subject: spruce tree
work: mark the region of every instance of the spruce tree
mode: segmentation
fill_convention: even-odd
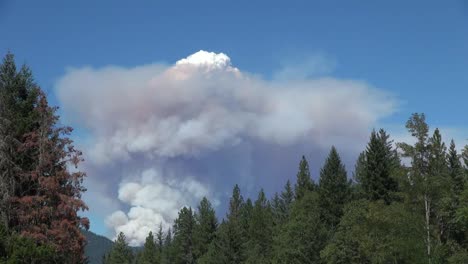
[[[171,264],[175,262],[174,248],[172,236],[172,230],[169,228],[166,234],[166,236],[164,240],[164,247],[162,253],[162,258],[161,263],[164,264]]]
[[[156,235],[156,242],[155,240],[157,251],[157,263],[162,263],[164,246],[164,235],[163,230],[162,223],[160,223],[158,231]]]
[[[129,264],[133,263],[133,253],[131,249],[127,244],[125,235],[121,232],[120,232],[109,253],[106,264]]]
[[[213,240],[217,229],[218,223],[215,212],[211,204],[205,196],[201,201],[198,207],[198,211],[195,216],[196,223],[194,229],[194,251],[195,259],[199,258],[207,252],[210,244]]]
[[[380,129],[379,133],[373,131],[365,153],[365,163],[364,170],[360,176],[360,182],[365,193],[366,198],[373,201],[378,200],[383,200],[388,204],[391,202],[392,194],[397,191],[397,183],[395,179],[393,179],[392,174],[395,170],[397,165],[397,159],[391,145],[391,141],[388,140],[389,137],[384,130]]]
[[[243,263],[245,256],[245,243],[247,235],[245,229],[249,222],[245,220],[249,217],[251,209],[251,202],[249,208],[246,207],[238,185],[235,185],[232,195],[229,202],[229,210],[226,216],[226,220],[221,223],[216,233],[216,237],[212,242],[207,253],[201,258],[200,263],[225,263],[230,264]]]
[[[271,263],[280,264],[307,264],[320,263],[320,251],[324,246],[327,239],[327,231],[325,226],[320,217],[319,198],[317,192],[307,192],[301,199],[294,202],[291,211],[291,215],[289,220],[274,239],[274,249],[273,258]]]
[[[24,181],[20,176],[23,170],[29,170],[34,161],[34,156],[31,150],[20,153],[17,151],[24,142],[24,136],[32,131],[37,127],[38,113],[34,109],[37,102],[38,96],[40,90],[34,82],[31,72],[27,66],[23,66],[18,72],[13,54],[9,53],[4,57],[2,64],[0,64],[0,221],[7,229],[17,226],[17,222],[12,212],[10,200],[15,196],[20,196],[31,190],[28,194],[35,191],[31,186],[35,184]]]
[[[191,208],[184,207],[180,211],[178,217],[175,221],[174,228],[174,253],[176,258],[175,261],[176,264],[191,264],[195,263],[193,234],[195,222],[194,216]]]
[[[320,208],[323,220],[329,228],[334,228],[338,224],[343,213],[344,204],[349,200],[349,185],[345,168],[341,161],[341,159],[335,147],[332,147],[323,167],[320,172],[319,193]]]
[[[448,162],[449,172],[452,182],[452,192],[456,195],[460,195],[464,188],[465,182],[465,176],[463,170],[462,165],[460,161],[460,156],[458,155],[454,141],[452,138],[450,145],[447,158]]]
[[[261,190],[253,208],[251,222],[249,229],[249,241],[246,243],[247,253],[246,263],[270,263],[271,261],[273,238],[273,218],[270,205],[266,198],[265,193]]]
[[[314,184],[311,178],[311,175],[309,170],[309,166],[305,156],[302,156],[302,158],[299,164],[299,170],[297,174],[297,182],[295,186],[295,199],[301,199],[305,194],[306,193],[313,190],[314,188]]]
[[[138,263],[145,264],[155,264],[159,263],[157,257],[157,245],[156,245],[154,237],[151,231],[150,231],[145,241],[145,243],[141,252]]]

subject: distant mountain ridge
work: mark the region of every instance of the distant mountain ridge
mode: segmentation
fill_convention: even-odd
[[[103,256],[109,252],[113,246],[114,242],[107,238],[101,235],[96,234],[90,231],[82,230],[82,232],[85,236],[87,240],[87,244],[85,248],[85,255],[88,259],[88,264],[102,264]],[[140,247],[131,247],[135,255],[142,248]]]
[[[85,236],[87,240],[87,244],[85,248],[85,254],[88,259],[88,264],[101,264],[104,255],[110,251],[113,245],[112,241],[104,236],[98,235],[90,231],[82,231]]]

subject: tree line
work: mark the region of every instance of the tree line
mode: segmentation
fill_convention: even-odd
[[[149,233],[143,248],[136,253],[128,246],[124,234],[120,234],[110,252],[103,257],[103,262],[108,264],[123,263],[191,264],[232,263],[468,263],[468,146],[459,154],[452,139],[447,147],[438,128],[431,135],[424,114],[412,114],[405,126],[414,140],[412,144],[401,142],[394,144],[385,130],[373,131],[365,149],[359,156],[352,174],[348,174],[336,148],[332,147],[320,171],[318,182],[313,182],[306,157],[301,158],[295,183],[287,181],[283,190],[268,199],[262,190],[255,200],[243,197],[237,184],[233,189],[226,216],[219,220],[209,200],[204,197],[197,208],[183,207],[170,230],[165,230],[161,227],[153,233]],[[13,55],[8,52],[0,65],[0,263],[86,263],[84,248],[86,242],[81,230],[89,228],[89,220],[79,215],[79,211],[88,209],[82,200],[84,173],[76,169],[82,158],[69,136],[73,129],[60,125],[57,108],[49,105],[46,95],[35,82],[28,66],[17,68]]]
[[[154,234],[150,232],[141,251],[134,253],[127,245],[124,234],[120,233],[111,251],[103,257],[103,264],[126,263],[165,264],[217,264],[262,263],[287,264],[320,263],[332,264],[401,263],[468,263],[468,146],[459,154],[453,139],[447,148],[438,129],[430,135],[424,114],[413,114],[406,123],[406,128],[414,139],[414,144],[394,143],[386,130],[372,131],[365,149],[358,157],[353,173],[349,177],[336,148],[332,147],[320,171],[318,182],[312,180],[307,160],[304,156],[300,161],[295,184],[287,181],[283,191],[268,199],[262,189],[255,201],[244,199],[238,186],[234,187],[226,216],[219,222],[211,204],[205,197],[195,210],[187,206],[181,209],[172,229],[163,232],[162,227]]]
[[[76,169],[81,159],[81,152],[75,149],[69,137],[72,129],[60,125],[56,107],[50,106],[44,93],[34,80],[31,71],[27,66],[17,67],[13,55],[8,52],[0,65],[0,263],[23,263],[27,264],[58,263],[85,263],[84,248],[86,241],[80,229],[89,229],[89,220],[78,215],[79,211],[88,209],[80,196],[85,190],[82,184],[85,174]]]

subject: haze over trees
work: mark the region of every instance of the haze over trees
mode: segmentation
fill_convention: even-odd
[[[394,142],[385,130],[372,131],[366,147],[357,159],[353,172],[344,166],[338,149],[332,146],[315,183],[311,175],[308,161],[304,155],[300,158],[295,182],[287,181],[283,190],[269,198],[262,189],[253,200],[244,196],[238,185],[234,186],[226,214],[221,220],[217,218],[213,204],[205,197],[196,208],[182,207],[170,230],[157,229],[149,233],[143,247],[136,251],[128,245],[125,234],[120,233],[108,253],[101,257],[104,264],[167,264],[272,263],[276,264],[323,263],[468,263],[468,146],[459,154],[453,140],[448,143],[437,128],[432,133],[423,114],[412,114],[405,126],[416,143]],[[7,54],[0,66],[0,263],[86,263],[83,250],[86,243],[81,231],[89,227],[88,219],[79,216],[79,211],[87,209],[80,196],[85,190],[82,184],[85,174],[75,169],[81,160],[81,153],[74,148],[70,139],[71,128],[59,126],[56,108],[49,106],[45,95],[35,83],[28,67],[17,68],[12,54]]]

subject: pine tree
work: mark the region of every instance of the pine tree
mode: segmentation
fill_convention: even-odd
[[[347,178],[346,171],[344,166],[335,147],[332,147],[330,152],[320,173],[319,192],[319,198],[322,217],[328,227],[332,228],[336,227],[343,213],[344,204],[349,200],[349,184]]]
[[[174,247],[173,243],[172,234],[172,230],[169,228],[166,234],[166,236],[164,240],[164,247],[162,253],[162,258],[161,263],[164,264],[173,264],[175,261]]]
[[[33,131],[37,122],[37,111],[34,110],[39,90],[33,80],[31,72],[28,67],[24,66],[18,71],[12,54],[8,53],[0,66],[0,221],[7,229],[17,226],[17,220],[11,215],[12,211],[10,199],[15,196],[21,195],[31,188],[32,184],[28,184],[24,182],[20,184],[22,170],[28,170],[34,160],[34,156],[27,152],[18,153],[18,149],[24,141],[24,135]]]
[[[365,151],[364,151],[360,153],[356,162],[353,174],[352,181],[350,185],[351,189],[350,191],[352,200],[356,200],[366,198],[366,195],[364,189],[362,185],[362,181],[365,176],[366,168],[366,156]]]
[[[205,196],[201,201],[198,207],[198,211],[195,216],[196,224],[194,228],[194,251],[195,259],[199,258],[207,252],[209,246],[215,237],[216,229],[217,231],[218,221],[216,217],[215,210],[213,209],[211,204]]]
[[[138,263],[145,264],[155,264],[160,262],[158,262],[157,253],[157,245],[156,245],[154,237],[151,231],[150,231],[145,241],[143,248],[139,257]]]
[[[458,155],[454,141],[452,138],[449,149],[447,160],[448,160],[449,174],[451,178],[452,182],[452,191],[455,195],[459,195],[463,191],[464,187],[466,181],[461,162],[460,161],[460,156]]]
[[[274,251],[272,263],[279,264],[295,264],[320,263],[320,250],[324,247],[327,237],[327,232],[323,222],[320,218],[319,199],[317,192],[307,192],[301,199],[294,202],[292,207],[290,219],[275,238],[274,243]]]
[[[25,140],[19,149],[20,153],[32,151],[35,156],[35,161],[28,171],[23,171],[20,184],[26,184],[36,183],[21,196],[17,196],[12,199],[12,204],[18,224],[17,230],[23,235],[31,238],[40,243],[46,243],[53,246],[63,258],[64,262],[74,263],[84,260],[84,247],[86,242],[80,228],[89,229],[89,219],[78,216],[78,211],[88,209],[81,199],[81,193],[86,190],[82,185],[85,174],[79,171],[70,172],[67,166],[72,164],[76,169],[81,159],[81,152],[74,149],[72,142],[67,136],[71,133],[72,129],[68,127],[56,127],[59,117],[55,114],[56,108],[49,107],[44,94],[40,93],[37,105],[35,110],[40,118],[37,129],[25,135]]]
[[[265,193],[261,190],[255,203],[252,213],[251,223],[249,227],[249,241],[246,243],[247,253],[246,263],[270,263],[271,261],[273,238],[273,219],[270,204],[266,198]]]
[[[133,253],[131,249],[127,244],[125,235],[121,232],[120,232],[110,252],[109,253],[108,257],[106,258],[107,262],[104,264],[131,264],[133,261]]]
[[[288,216],[289,214],[289,210],[294,199],[294,192],[292,189],[292,187],[290,181],[288,180],[285,186],[283,191],[280,196],[282,204],[285,208],[284,209],[287,214]]]
[[[245,256],[245,244],[247,233],[245,230],[249,223],[245,221],[249,216],[251,209],[246,207],[238,185],[235,185],[232,196],[229,202],[229,210],[226,216],[226,220],[221,223],[216,233],[216,237],[212,242],[207,253],[199,262],[204,264],[219,263],[225,263],[230,264],[243,263]]]
[[[156,235],[156,240],[157,256],[157,263],[162,263],[164,246],[164,235],[163,230],[162,223],[160,223],[158,231]]]
[[[190,264],[195,263],[193,234],[195,222],[194,216],[191,208],[184,207],[180,210],[178,218],[175,220],[174,229],[175,234],[174,237],[174,250],[176,258],[174,263],[186,264]]]
[[[360,167],[359,178],[362,188],[365,193],[366,198],[373,201],[382,199],[388,204],[392,201],[392,193],[397,192],[397,182],[392,178],[392,174],[396,168],[398,163],[395,153],[392,148],[391,143],[388,139],[389,137],[382,128],[378,133],[374,131],[371,134],[370,140],[365,151],[365,158],[361,157],[361,162],[365,162],[365,165]]]
[[[303,155],[302,158],[299,164],[299,170],[297,174],[297,182],[295,188],[295,199],[301,199],[305,194],[306,193],[313,190],[314,188],[314,184],[311,178],[308,162]]]
[[[447,156],[448,174],[450,176],[447,180],[449,186],[447,187],[445,191],[439,199],[437,206],[437,217],[439,228],[439,239],[446,247],[450,248],[450,251],[457,251],[455,247],[459,247],[464,244],[466,237],[468,237],[460,226],[460,224],[457,220],[456,212],[461,206],[460,202],[463,191],[465,187],[464,173],[460,159],[460,157],[457,152],[454,141],[452,139]]]

